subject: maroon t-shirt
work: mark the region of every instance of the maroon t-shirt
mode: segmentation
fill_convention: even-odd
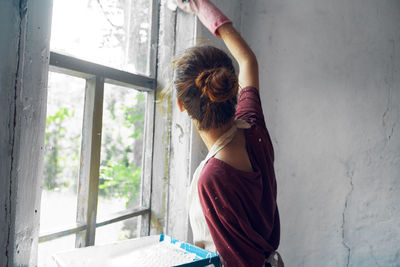
[[[202,209],[216,248],[223,260],[224,266],[262,266],[265,260],[279,246],[280,232],[279,214],[276,202],[277,189],[273,165],[274,153],[270,137],[266,127],[261,105],[259,94],[257,89],[253,87],[245,87],[239,94],[235,117],[235,119],[246,120],[252,127],[244,130],[247,152],[254,172],[241,171],[226,163],[216,158],[211,158],[205,165],[198,181],[198,188]]]

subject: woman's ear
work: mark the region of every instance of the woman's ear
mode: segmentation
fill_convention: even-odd
[[[177,104],[181,112],[185,111],[185,109],[183,105],[179,99],[177,99]]]

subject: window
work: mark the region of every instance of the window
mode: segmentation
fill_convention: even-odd
[[[47,112],[46,128],[45,153],[39,245],[39,266],[47,266],[49,256],[60,250],[92,245],[145,235],[149,235],[151,169],[154,114],[155,68],[158,16],[158,0],[87,0],[55,0],[53,4],[53,13]]]

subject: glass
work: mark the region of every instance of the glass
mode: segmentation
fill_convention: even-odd
[[[52,25],[51,42],[51,50],[57,52],[111,67],[134,73],[145,74],[149,74],[149,57],[151,37],[151,6],[152,0],[89,0],[85,1],[79,0],[53,0],[53,7]]]
[[[57,265],[53,259],[52,256],[56,253],[66,250],[70,250],[75,248],[75,234],[73,234],[50,241],[41,243],[39,243],[38,248],[38,265],[36,266],[45,267],[57,267]]]
[[[144,133],[144,121],[146,98],[146,94],[133,89],[107,84],[105,84],[104,93],[103,116],[102,139],[100,171],[99,184],[99,193],[97,215],[98,220],[105,218],[112,213],[139,206],[140,202],[141,177],[142,173],[142,161]]]
[[[138,232],[138,217],[133,217],[133,218],[103,226],[96,228],[95,246],[97,245],[109,243],[123,240],[135,238],[139,237]]]
[[[61,229],[65,226],[74,225],[76,220],[77,200],[77,188],[79,173],[81,139],[85,86],[85,80],[62,74],[49,72],[47,102],[47,111],[45,140],[44,163],[42,178],[42,194],[41,205],[40,228],[40,233]]]

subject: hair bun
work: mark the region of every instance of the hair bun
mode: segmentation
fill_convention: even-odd
[[[224,102],[237,95],[238,87],[238,81],[236,75],[228,69],[223,67],[216,68],[205,70],[199,74],[195,81],[196,86],[202,91],[202,97],[206,96],[213,102]]]

